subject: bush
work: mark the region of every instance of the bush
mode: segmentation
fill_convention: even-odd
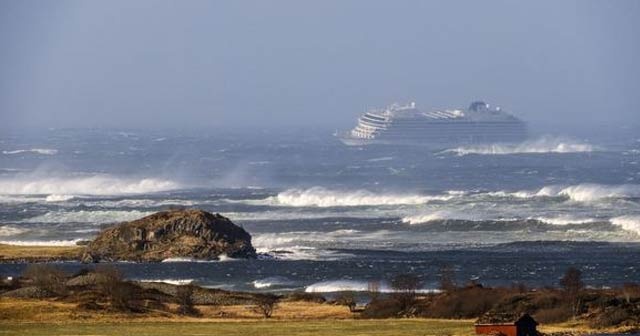
[[[336,304],[341,305],[347,306],[349,308],[350,312],[354,312],[356,307],[356,298],[354,293],[350,291],[346,291],[348,292],[342,292],[336,297],[335,302]]]
[[[401,310],[401,314],[406,316],[413,315],[412,308],[416,301],[416,290],[420,288],[421,282],[417,276],[412,274],[400,274],[391,281],[391,286],[394,290],[392,297],[400,304]]]
[[[469,288],[461,289],[436,296],[433,300],[426,305],[420,307],[420,315],[425,317],[444,318],[473,318],[478,317],[487,312],[506,296],[503,291],[494,289],[475,287],[477,288]]]
[[[612,308],[604,311],[595,318],[589,321],[589,326],[593,328],[603,328],[622,325],[621,324],[625,321],[631,317],[627,311],[621,308]]]
[[[563,305],[561,306],[541,309],[534,314],[534,318],[541,323],[554,323],[565,322],[573,317],[573,311],[569,305]]]
[[[50,265],[44,264],[30,264],[25,270],[22,277],[32,280],[34,286],[53,294],[58,295],[65,295],[67,292],[65,285],[67,275],[60,269]]]
[[[274,310],[275,310],[278,299],[275,295],[264,294],[258,295],[255,299],[255,311],[260,314],[265,318],[270,318]]]
[[[181,315],[196,316],[201,316],[200,312],[195,308],[193,303],[192,296],[195,289],[193,285],[185,285],[177,287],[176,297],[179,305],[178,308],[177,313]]]
[[[379,298],[372,301],[367,305],[363,311],[360,316],[363,318],[389,318],[396,317],[400,316],[403,312],[403,304],[394,297],[389,297],[387,298]]]
[[[122,273],[116,268],[112,266],[100,266],[95,268],[96,280],[96,284],[97,296],[106,299],[113,310],[126,312],[140,310],[133,303],[137,298],[140,288],[133,284],[124,281]]]
[[[318,303],[322,303],[326,302],[326,300],[321,294],[317,293],[309,293],[296,291],[292,293],[288,294],[284,297],[283,301],[300,301]]]

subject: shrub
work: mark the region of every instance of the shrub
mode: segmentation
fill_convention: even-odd
[[[177,310],[178,314],[183,315],[196,316],[200,316],[200,312],[195,308],[193,303],[192,296],[195,289],[193,285],[184,285],[178,287],[176,293],[176,297],[179,305]]]
[[[573,317],[573,311],[569,305],[563,305],[561,306],[541,309],[533,315],[537,321],[541,323],[555,323],[564,322],[568,320]]]
[[[278,299],[275,295],[264,294],[258,295],[255,299],[255,311],[260,314],[265,318],[270,318],[274,310],[275,310]]]
[[[95,269],[96,279],[96,285],[99,296],[101,296],[107,299],[111,308],[117,311],[131,311],[136,310],[134,306],[130,302],[136,299],[136,295],[139,289],[136,285],[124,281],[122,273],[116,268],[112,266],[100,266]]]
[[[342,292],[336,297],[335,302],[336,304],[341,305],[347,306],[349,308],[350,312],[354,312],[354,311],[356,307],[356,298],[354,293],[350,291],[346,291],[348,292]]]
[[[30,279],[33,281],[33,285],[50,293],[57,295],[63,295],[67,293],[65,285],[67,275],[60,269],[50,265],[44,264],[30,264],[25,270],[22,277]]]
[[[400,305],[400,310],[403,315],[407,316],[412,314],[411,310],[416,300],[416,296],[415,294],[416,290],[420,288],[421,282],[419,278],[412,274],[399,274],[391,282],[391,286],[394,291],[392,296]]]
[[[629,303],[633,300],[640,298],[640,284],[632,283],[625,283],[622,288],[622,294],[624,297],[626,302]]]
[[[595,318],[589,321],[589,326],[593,328],[603,328],[608,327],[617,326],[621,325],[624,321],[629,319],[631,317],[627,311],[621,308],[615,308],[611,309],[608,309],[604,311]]]
[[[441,290],[446,291],[453,291],[456,289],[455,276],[454,268],[449,265],[444,265],[440,270],[440,284],[439,286]]]
[[[372,301],[367,305],[361,315],[362,318],[386,318],[397,317],[403,313],[403,304],[394,297],[389,297],[387,298],[379,298]]]
[[[321,294],[317,293],[309,293],[296,291],[286,295],[283,300],[286,301],[301,301],[317,303],[322,303],[326,302],[326,300]]]

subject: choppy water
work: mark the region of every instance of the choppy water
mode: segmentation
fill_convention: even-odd
[[[395,273],[412,272],[423,276],[426,287],[433,287],[441,265],[454,265],[460,282],[471,278],[493,284],[527,283],[533,285],[554,284],[568,266],[582,267],[588,285],[609,286],[640,279],[640,136],[627,135],[614,139],[574,139],[546,136],[513,146],[496,145],[455,148],[434,152],[418,147],[345,147],[325,132],[260,132],[252,134],[215,131],[199,136],[177,132],[107,131],[101,130],[52,130],[35,134],[9,134],[0,136],[0,241],[25,244],[70,244],[94,236],[105,224],[138,218],[169,207],[195,207],[222,213],[251,232],[257,251],[271,254],[276,260],[236,261],[202,263],[119,264],[132,279],[152,279],[193,280],[204,285],[240,289],[283,290],[303,288],[320,291],[338,288],[366,288],[366,281],[390,279]],[[0,272],[18,273],[25,265],[0,265]],[[72,270],[81,265],[64,264]]]

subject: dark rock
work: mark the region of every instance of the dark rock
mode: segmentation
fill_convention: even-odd
[[[251,243],[251,236],[242,228],[234,224],[227,218],[219,214],[213,214],[200,210],[173,210],[156,213],[138,220],[122,223],[104,230],[87,246],[87,250],[80,260],[84,262],[113,261],[123,260],[130,261],[161,261],[168,258],[216,259],[223,254],[233,258],[256,258],[256,252]]]
[[[214,289],[198,287],[196,286],[193,290],[191,297],[193,304],[200,305],[228,305],[251,304],[255,302],[257,294],[240,292],[231,292],[219,289]],[[155,290],[159,292],[173,297],[177,297],[179,285],[157,282],[137,282],[138,286],[146,290]]]
[[[54,294],[46,290],[33,286],[24,287],[3,293],[0,297],[23,298],[38,299],[54,297]]]

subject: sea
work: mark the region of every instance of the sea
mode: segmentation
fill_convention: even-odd
[[[297,291],[328,293],[344,290],[365,291],[374,283],[383,291],[391,290],[388,284],[395,276],[410,273],[420,277],[424,291],[437,290],[442,269],[452,269],[459,286],[471,281],[489,286],[556,286],[569,266],[580,269],[586,285],[600,289],[640,281],[640,131],[628,129],[574,136],[541,133],[522,143],[463,146],[434,150],[419,146],[345,146],[327,130],[307,129],[263,130],[162,130],[52,129],[35,131],[8,131],[0,134],[0,243],[31,245],[72,245],[95,236],[101,229],[115,223],[137,219],[164,209],[197,208],[224,215],[251,233],[253,244],[261,256],[255,261],[223,257],[218,260],[171,259],[158,263],[114,262],[129,280],[194,283],[202,286],[232,290],[284,292]],[[26,264],[0,263],[0,275],[18,276]],[[71,273],[92,265],[62,261],[56,265]]]

